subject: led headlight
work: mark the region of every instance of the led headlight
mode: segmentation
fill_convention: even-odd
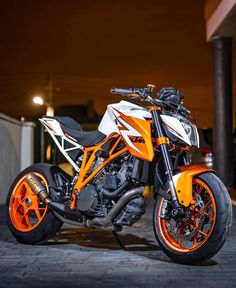
[[[192,128],[189,124],[189,123],[182,121],[181,123],[188,137],[191,138]]]
[[[199,147],[199,138],[196,126],[190,122],[185,120],[182,120],[181,123],[193,147],[194,146]]]

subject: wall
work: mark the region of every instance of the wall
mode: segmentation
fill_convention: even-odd
[[[4,204],[6,200],[6,196],[12,182],[18,173],[25,167],[30,165],[33,161],[32,149],[33,145],[33,126],[34,125],[18,121],[1,113],[0,114],[0,204]]]

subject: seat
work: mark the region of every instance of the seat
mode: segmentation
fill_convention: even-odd
[[[50,118],[54,118],[59,122],[65,126],[71,129],[80,130],[78,131],[82,130],[82,128],[80,124],[72,118],[67,116],[54,116],[56,117],[52,117]]]
[[[64,133],[66,133],[70,136],[77,140],[77,142],[83,146],[88,147],[86,146],[91,146],[95,145],[99,143],[106,137],[104,134],[97,130],[91,131],[82,131],[82,128],[80,124],[70,117],[66,116],[56,116],[54,117],[61,125],[61,127]]]

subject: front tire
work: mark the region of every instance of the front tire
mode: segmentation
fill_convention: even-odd
[[[63,224],[61,220],[58,219],[48,207],[43,204],[30,188],[25,179],[28,173],[33,173],[47,189],[49,194],[49,185],[53,186],[53,179],[50,171],[51,165],[44,163],[38,163],[40,164],[35,164],[27,168],[19,174],[12,184],[7,197],[6,208],[6,219],[8,227],[17,240],[22,243],[29,244],[38,244],[46,241],[57,233]]]
[[[210,258],[214,256],[220,249],[223,245],[229,233],[232,220],[232,204],[227,189],[219,178],[212,173],[205,173],[193,178],[193,199],[189,206],[185,210],[185,219],[169,219],[164,214],[170,207],[162,197],[158,196],[155,203],[153,217],[154,230],[157,241],[162,249],[173,261],[184,264],[195,264]]]

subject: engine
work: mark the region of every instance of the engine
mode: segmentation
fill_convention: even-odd
[[[114,160],[103,169],[92,182],[84,187],[79,194],[77,198],[77,209],[79,210],[88,217],[104,217],[118,200],[122,194],[134,185],[133,182],[132,176],[134,164],[134,158],[128,155],[127,157],[121,157]],[[119,225],[131,225],[137,221],[145,211],[145,203],[143,197],[138,196],[135,198],[130,200],[124,207],[114,220],[114,224]],[[93,170],[97,168],[97,163],[95,162]],[[98,156],[97,161],[101,161]]]

